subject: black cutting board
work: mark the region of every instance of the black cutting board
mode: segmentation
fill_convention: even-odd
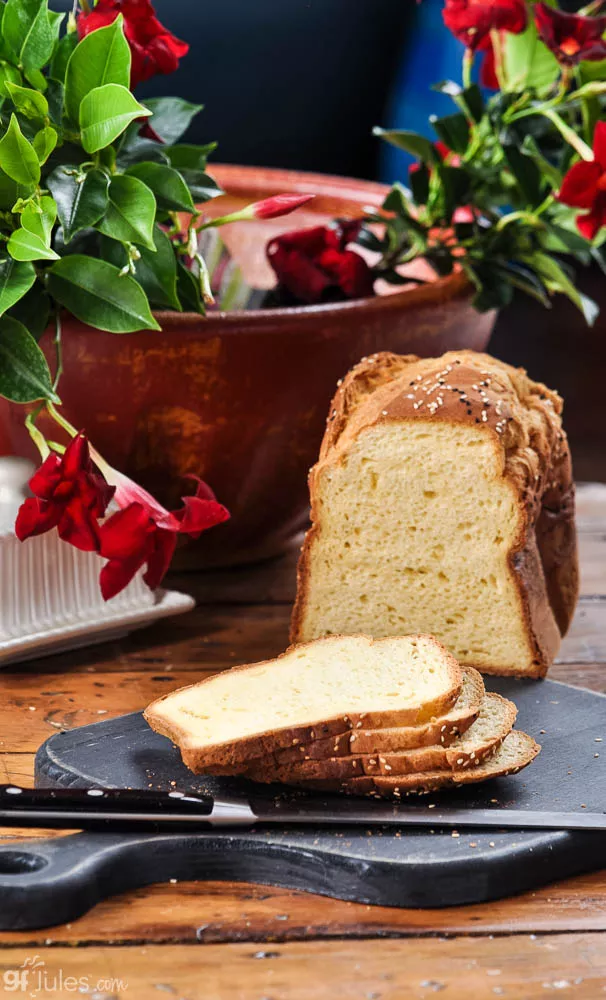
[[[0,847],[0,929],[44,927],[74,919],[104,897],[143,885],[172,879],[223,879],[249,881],[300,889],[369,904],[414,907],[439,907],[484,901],[518,893],[558,878],[602,867],[606,844],[606,834],[591,832],[462,831],[457,839],[448,831],[398,831],[393,828],[322,828],[268,827],[258,829],[179,834],[80,833],[61,838]],[[422,798],[422,802],[442,801],[466,807],[500,804],[523,809],[603,812],[606,808],[606,697],[554,682],[488,678],[487,686],[513,699],[519,707],[518,725],[542,743],[543,749],[536,761],[521,774]],[[190,790],[250,795],[256,798],[277,792],[301,798],[302,793],[252,784],[241,779],[210,779],[192,776],[169,741],[151,731],[138,713],[52,736],[37,752],[36,783],[45,787],[135,787]],[[330,810],[339,808],[339,797],[321,797]]]

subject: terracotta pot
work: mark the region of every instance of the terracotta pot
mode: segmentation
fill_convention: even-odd
[[[237,564],[279,553],[305,524],[307,516],[307,471],[317,456],[329,404],[338,379],[363,356],[381,350],[432,356],[454,348],[485,349],[495,316],[476,313],[470,304],[471,291],[463,276],[457,275],[388,295],[337,304],[212,315],[208,318],[176,313],[160,313],[161,331],[118,336],[94,330],[67,316],[63,328],[64,371],[60,390],[68,420],[85,430],[110,462],[143,484],[167,505],[177,505],[186,473],[200,474],[232,512],[231,521],[210,531],[181,551],[181,565]],[[317,198],[293,218],[241,225],[225,235],[247,276],[258,284],[272,284],[264,255],[265,242],[276,232],[318,223],[338,215],[357,216],[364,205],[380,205],[386,190],[382,185],[322,175],[222,166],[213,171],[233,204],[247,203],[277,192],[312,191]],[[221,214],[227,209],[224,198],[212,204],[212,210]]]

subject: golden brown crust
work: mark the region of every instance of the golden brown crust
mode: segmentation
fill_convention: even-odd
[[[578,582],[572,477],[568,447],[561,423],[562,402],[558,394],[531,380],[522,369],[515,369],[489,356],[471,351],[456,351],[432,360],[382,353],[363,360],[345,377],[332,402],[318,464],[309,473],[312,524],[304,543],[298,569],[298,590],[291,623],[291,641],[295,642],[304,635],[304,623],[310,577],[310,553],[320,530],[319,483],[324,470],[339,462],[362,431],[382,423],[405,420],[432,420],[486,427],[502,460],[503,473],[515,489],[524,528],[509,557],[533,654],[533,667],[522,672],[527,676],[543,676],[556,653],[575,606]],[[480,667],[486,673],[517,673],[516,664],[509,670]]]
[[[362,727],[376,728],[423,724],[436,715],[444,714],[455,704],[461,689],[461,669],[454,657],[431,636],[413,636],[407,638],[421,638],[439,649],[447,664],[450,677],[450,686],[434,698],[422,705],[382,712],[352,713],[326,720],[255,734],[232,741],[199,747],[192,745],[191,734],[173,719],[166,717],[162,710],[163,704],[179,692],[212,683],[212,677],[192,685],[185,686],[161,697],[148,706],[143,715],[152,729],[172,740],[180,749],[183,761],[193,773],[241,774],[243,763],[256,758],[269,758],[277,748],[307,743],[317,738],[332,737]],[[290,652],[290,648],[274,659],[231,668],[229,675],[267,664],[275,665]],[[319,642],[326,645],[326,655],[330,658],[330,644],[340,640],[342,636],[331,636],[304,644],[309,645]],[[363,636],[372,643],[384,641]]]
[[[494,692],[486,696],[490,703],[490,709],[498,708],[500,717],[496,720],[493,735],[476,741],[466,749],[457,745],[446,747],[439,744],[411,750],[365,754],[356,752],[345,756],[330,756],[324,760],[312,759],[305,756],[292,762],[284,763],[276,755],[252,762],[244,773],[253,780],[265,782],[287,782],[291,779],[346,779],[363,775],[404,775],[437,770],[453,770],[476,766],[496,752],[513,727],[517,713],[516,705]]]
[[[517,773],[532,762],[542,748],[526,733],[514,731],[504,740],[501,748],[490,758],[471,768],[456,770],[446,770],[396,776],[379,775],[354,777],[343,780],[322,778],[301,780],[293,777],[287,784],[305,788],[310,791],[341,792],[350,795],[363,795],[378,798],[392,798],[399,799],[409,795],[426,794],[436,790],[470,784]]]

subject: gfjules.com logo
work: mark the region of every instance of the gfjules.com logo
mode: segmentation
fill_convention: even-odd
[[[128,984],[123,980],[112,978],[94,980],[94,977],[84,976],[77,977],[65,973],[62,969],[51,971],[46,968],[46,963],[38,954],[31,957],[27,957],[19,968],[3,971],[2,982],[5,993],[24,994],[34,998],[52,994],[63,995],[71,992],[87,995],[92,998],[110,995],[117,997],[128,988]]]

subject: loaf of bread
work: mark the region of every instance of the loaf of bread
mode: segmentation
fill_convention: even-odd
[[[332,637],[291,648],[275,659],[232,669],[158,699],[147,708],[144,716],[152,728],[180,746],[184,763],[195,773],[242,773],[242,763],[258,757],[270,759],[276,749],[304,743],[319,737],[333,736],[365,726],[373,728],[420,725],[450,710],[461,693],[462,675],[457,661],[431,636],[419,635],[375,640],[365,635]]]
[[[576,604],[578,584],[573,487],[569,449],[561,422],[562,403],[558,395],[517,370],[486,355],[461,350],[433,360],[382,353],[365,359],[345,378],[333,401],[318,463],[310,473],[312,521],[300,558],[297,599],[292,620],[291,641],[299,642],[333,634],[365,633],[378,637],[420,632],[434,634],[459,661],[487,673],[543,676],[555,656]]]

